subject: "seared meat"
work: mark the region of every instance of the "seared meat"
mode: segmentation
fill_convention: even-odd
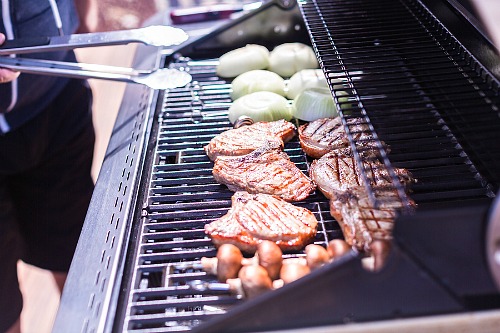
[[[338,194],[335,200],[330,200],[330,209],[332,214],[337,220],[343,232],[344,237],[347,243],[361,250],[369,251],[369,245],[374,240],[388,240],[392,238],[392,232],[397,210],[403,207],[395,190],[387,190],[375,192],[380,204],[378,208],[374,208],[371,204],[364,186],[355,186]],[[409,202],[412,208],[416,205],[412,202]]]
[[[342,148],[329,152],[311,164],[310,175],[324,195],[330,199],[330,213],[338,222],[342,229],[344,237],[347,243],[361,250],[369,251],[369,245],[374,239],[386,240],[391,238],[395,218],[397,209],[403,207],[396,190],[392,187],[392,181],[384,164],[379,161],[368,151],[362,156],[367,178],[376,197],[380,203],[380,207],[374,208],[371,204],[360,171],[350,148]],[[399,168],[393,168],[403,186],[415,181],[408,170]]]
[[[322,118],[300,126],[298,130],[300,142],[302,148],[306,154],[314,158],[318,158],[333,150],[340,148],[349,147],[349,141],[339,116],[334,118]],[[362,147],[375,147],[375,141],[365,122],[360,118],[351,118],[346,120],[350,126],[353,139]]]
[[[278,143],[281,147],[295,136],[296,132],[296,127],[290,122],[282,120],[271,122],[258,122],[248,126],[243,126],[239,128],[226,131],[214,137],[204,149],[209,158],[213,161],[219,156],[238,156],[245,155],[262,146],[269,141]]]
[[[243,251],[252,253],[256,251],[258,244],[264,240],[274,241],[283,251],[299,250],[306,246],[315,236],[318,223],[313,213],[304,208],[295,206],[275,196],[264,194],[250,194],[246,192],[236,192],[232,198],[232,206],[226,215],[206,225],[205,231],[216,245],[227,243],[234,244]]]
[[[341,148],[329,152],[319,159],[312,162],[310,170],[310,176],[324,195],[328,198],[335,199],[338,193],[355,186],[360,186],[364,185],[361,173],[350,148]],[[392,181],[384,164],[378,161],[373,155],[365,154],[365,158],[363,162],[365,167],[367,178],[371,186],[390,186]],[[404,185],[410,183],[414,180],[407,169],[393,168],[396,174]]]
[[[234,191],[246,191],[250,193],[262,193],[276,195],[287,201],[298,201],[303,200],[311,194],[315,189],[315,184],[305,175],[296,166],[289,158],[287,154],[280,150],[280,144],[274,141],[272,141],[244,156],[220,156],[215,160],[213,170],[213,175],[216,181],[227,186],[230,189]]]

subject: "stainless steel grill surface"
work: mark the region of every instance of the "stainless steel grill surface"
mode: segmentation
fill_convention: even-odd
[[[402,201],[413,199],[420,209],[439,209],[457,204],[463,206],[492,201],[500,187],[500,91],[498,79],[450,31],[427,7],[428,1],[379,0],[329,1],[314,0],[298,3],[298,10],[305,23],[302,33],[307,34],[328,81],[346,130],[352,139],[354,128],[347,124],[347,118],[363,117],[376,141],[386,168],[395,177],[392,167],[407,168],[417,180],[408,194],[394,181]],[[110,305],[104,304],[82,320],[83,331],[168,332],[201,329],[209,320],[226,317],[232,310],[250,302],[232,294],[226,286],[201,270],[199,259],[216,255],[216,249],[204,232],[204,226],[225,214],[231,206],[231,191],[213,180],[212,164],[202,149],[214,136],[231,127],[226,114],[230,105],[230,81],[216,77],[215,69],[223,48],[219,47],[219,54],[201,58],[182,49],[175,55],[166,57],[164,66],[188,71],[194,80],[187,86],[157,94],[157,109],[153,110],[147,132],[142,169],[134,200],[137,204],[123,233],[127,236],[114,282],[109,278],[107,284]],[[295,203],[311,210],[319,220],[319,230],[314,242],[323,245],[333,238],[343,238],[338,224],[330,215],[328,201],[319,191],[302,202]],[[500,304],[495,296],[487,297],[482,294],[477,298],[488,302],[457,301],[458,305],[427,307],[431,314],[498,308]],[[304,154],[296,138],[285,145],[285,151],[301,170],[307,173],[311,160]],[[359,143],[352,140],[351,144],[359,163]],[[430,313],[408,310],[408,316]],[[373,189],[368,188],[374,202],[378,200]],[[58,316],[60,327],[64,327],[63,313]],[[250,17],[241,19],[240,25],[253,21]],[[286,253],[285,256],[301,256],[303,253]],[[266,328],[280,328],[280,321]],[[376,314],[362,318],[381,319]],[[324,291],[318,290],[307,303]]]

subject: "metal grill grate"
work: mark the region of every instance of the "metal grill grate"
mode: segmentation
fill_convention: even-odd
[[[389,157],[393,166],[408,168],[419,181],[413,188],[412,198],[420,203],[471,198],[484,195],[493,196],[500,184],[499,101],[499,85],[418,1],[376,1],[358,0],[354,1],[309,1],[302,4],[301,9],[317,55],[326,76],[331,78],[332,91],[344,118],[363,117],[372,125],[379,138],[390,145]],[[345,126],[348,132],[353,131],[349,126]],[[339,86],[338,81],[348,83]]]
[[[386,165],[409,169],[418,181],[412,188],[411,197],[420,205],[491,197],[498,188],[499,141],[485,144],[484,139],[497,138],[500,128],[498,117],[498,85],[418,2],[356,0],[347,2],[341,1],[308,2],[300,5],[320,63],[331,84],[332,92],[345,120],[354,117],[363,117],[375,135],[390,146]],[[138,235],[131,238],[139,241],[137,252],[125,274],[132,276],[126,304],[124,330],[135,332],[163,332],[189,330],[210,317],[224,314],[228,308],[242,301],[210,276],[201,271],[197,264],[201,256],[215,256],[215,248],[203,232],[204,225],[224,215],[230,207],[233,192],[213,181],[212,165],[202,148],[212,137],[231,127],[226,114],[231,101],[229,84],[215,75],[216,60],[193,60],[181,58],[169,66],[182,67],[191,73],[194,80],[190,86],[167,92],[155,125],[157,135],[152,138],[152,163],[149,183],[144,184],[145,200]],[[339,227],[330,215],[328,201],[318,192],[299,205],[307,208],[315,214],[320,224],[315,243],[324,244],[329,240],[342,237]],[[303,172],[307,172],[309,161],[296,140],[286,144],[285,151]]]
[[[216,255],[215,247],[205,235],[203,227],[226,213],[230,207],[233,192],[215,182],[212,175],[212,164],[202,149],[214,136],[232,127],[227,118],[227,111],[231,101],[229,85],[215,76],[215,61],[191,61],[187,63],[181,62],[173,65],[189,68],[194,80],[190,86],[169,92],[158,120],[158,132],[146,207],[144,211],[143,226],[139,236],[141,241],[133,281],[135,285],[131,292],[125,329],[132,331],[155,328],[155,332],[185,330],[194,327],[203,319],[224,313],[227,307],[240,301],[239,297],[232,295],[224,284],[218,284],[215,278],[203,272],[198,265],[201,256],[212,257]],[[328,201],[319,193],[296,205],[308,208],[315,214],[320,224],[315,243],[325,245],[328,240],[342,237],[338,225],[330,215]],[[307,172],[308,164],[298,142],[294,141],[287,144],[284,150],[302,171]],[[295,256],[301,254],[289,253],[284,256]]]

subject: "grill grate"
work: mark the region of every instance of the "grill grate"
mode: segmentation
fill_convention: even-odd
[[[299,4],[323,71],[330,80],[332,92],[344,119],[363,116],[375,135],[390,146],[386,165],[409,169],[418,181],[412,188],[411,197],[420,206],[493,197],[499,183],[500,140],[485,140],[498,138],[500,127],[498,116],[498,85],[418,2],[357,0],[353,1],[315,1]],[[145,197],[143,211],[137,237],[139,243],[136,255],[125,269],[132,276],[127,296],[123,330],[134,332],[165,332],[189,330],[211,317],[220,315],[242,300],[201,270],[197,264],[202,256],[215,256],[215,247],[204,234],[203,227],[226,213],[230,207],[233,192],[213,181],[212,165],[202,148],[212,137],[231,127],[226,114],[231,102],[229,84],[215,75],[216,60],[179,58],[169,66],[186,68],[194,78],[189,86],[166,92],[155,126],[157,135],[152,138],[152,163],[149,183],[144,184]],[[329,240],[342,237],[338,224],[330,215],[328,202],[319,192],[297,204],[313,211],[320,223],[315,243],[324,244]],[[307,172],[310,160],[304,155],[297,140],[287,143],[284,150],[303,172]],[[353,131],[345,122],[346,131]],[[290,252],[287,256],[303,255]]]
[[[334,97],[345,118],[364,117],[373,127],[379,138],[390,145],[392,166],[408,168],[419,182],[413,189],[412,198],[421,204],[439,201],[473,198],[484,195],[492,197],[499,187],[500,180],[499,101],[499,85],[421,4],[416,1],[356,1],[313,1],[301,4],[301,10],[319,61],[330,83]],[[346,132],[354,130],[346,125]],[[338,85],[339,81],[349,84]]]
[[[216,61],[191,61],[177,63],[172,65],[188,68],[194,80],[188,87],[169,92],[165,99],[158,121],[158,127],[152,172],[140,236],[141,243],[136,262],[135,285],[131,291],[125,326],[125,330],[138,331],[154,328],[166,331],[186,330],[199,324],[201,319],[225,313],[227,307],[240,301],[239,297],[231,294],[223,284],[218,284],[215,277],[206,274],[199,267],[199,259],[204,256],[211,257],[216,256],[216,249],[204,232],[203,226],[226,214],[231,205],[232,191],[214,181],[212,174],[213,163],[208,160],[203,148],[214,136],[232,127],[227,118],[227,111],[231,101],[229,85],[215,76]],[[315,214],[319,222],[318,233],[314,243],[325,245],[329,239],[342,237],[338,225],[329,214],[329,204],[321,194],[315,194],[297,205],[307,208]],[[285,150],[293,161],[302,171],[307,172],[308,162],[302,151],[298,141],[287,143]],[[284,256],[295,256],[301,254],[289,253]]]

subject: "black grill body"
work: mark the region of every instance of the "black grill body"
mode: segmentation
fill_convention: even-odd
[[[498,309],[500,305],[498,293],[487,266],[484,240],[489,218],[489,209],[500,187],[500,141],[499,82],[494,70],[499,61],[485,36],[449,1],[403,1],[393,0],[319,1],[266,3],[261,8],[174,50],[159,52],[147,48],[140,51],[152,55],[142,65],[166,66],[189,71],[194,79],[187,87],[160,92],[137,86],[128,87],[104,161],[55,324],[54,332],[74,330],[85,332],[257,331],[305,327]],[[415,214],[403,214],[397,219],[393,248],[386,265],[380,272],[367,272],[362,265],[363,255],[354,251],[347,256],[289,285],[250,301],[241,299],[198,267],[199,258],[215,256],[216,250],[202,227],[227,213],[233,192],[214,181],[211,172],[212,165],[202,149],[214,136],[232,127],[226,116],[230,103],[230,81],[215,76],[217,58],[225,52],[248,43],[259,43],[271,49],[279,43],[297,41],[311,44],[325,73],[348,134],[352,132],[346,120],[353,117],[363,118],[376,138],[390,146],[390,153],[379,145],[388,172],[394,167],[407,168],[417,180],[409,195],[419,206]],[[319,192],[296,204],[311,209],[320,223],[314,243],[324,245],[333,238],[343,238],[338,223],[330,216],[328,200]],[[305,174],[311,162],[296,139],[286,144],[285,151]],[[289,257],[304,255],[298,252],[284,254]],[[356,153],[358,146],[354,141],[350,143]]]

